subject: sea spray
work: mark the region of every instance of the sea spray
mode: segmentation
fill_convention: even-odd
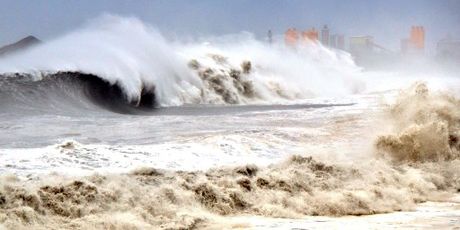
[[[43,228],[69,227],[76,228],[168,228],[172,229],[193,228],[204,228],[222,222],[223,216],[248,214],[275,217],[295,218],[310,215],[342,216],[347,215],[364,215],[413,209],[417,203],[432,200],[443,200],[460,189],[460,160],[447,152],[445,158],[419,157],[411,157],[412,142],[402,142],[396,156],[407,154],[402,160],[396,161],[378,157],[352,163],[320,161],[308,156],[295,155],[283,162],[266,167],[260,167],[253,165],[245,165],[238,167],[224,167],[201,171],[174,171],[149,168],[141,168],[126,174],[97,174],[85,177],[65,177],[58,174],[36,180],[26,181],[12,177],[2,178],[0,190],[0,223],[9,228],[21,228],[28,226]],[[426,86],[420,84],[403,92],[401,97],[389,108],[398,108],[402,101],[421,93],[426,104],[435,103],[444,104],[444,118],[453,117],[454,126],[458,119],[454,118],[458,110],[457,98],[430,94]],[[439,117],[430,115],[421,120],[415,116],[398,116],[406,112],[398,112],[396,116],[389,116],[391,123],[408,125],[426,122],[438,122]],[[394,149],[379,145],[381,138],[377,138],[376,152],[384,151],[391,155]],[[432,142],[419,142],[423,151],[430,151]],[[56,147],[68,152],[72,152],[66,143]],[[395,136],[400,135],[395,128]]]
[[[28,50],[27,52],[3,58],[0,64],[0,77],[22,74],[44,76],[60,73],[76,73],[82,75],[95,76],[110,84],[121,88],[128,102],[134,105],[138,105],[146,91],[155,96],[155,105],[164,106],[203,103],[225,104],[286,103],[316,96],[339,96],[362,91],[365,85],[359,79],[360,69],[354,65],[350,55],[341,51],[333,51],[319,45],[290,49],[280,44],[270,46],[249,36],[236,36],[229,38],[208,38],[208,42],[168,42],[158,31],[136,19],[106,15],[92,21],[82,28]],[[246,62],[251,63],[251,71],[245,71],[241,65]],[[201,73],[210,71],[213,79],[209,80]],[[199,70],[188,65],[192,61],[199,64]],[[236,76],[239,71],[243,74]],[[240,77],[241,81],[235,78]]]
[[[383,135],[378,138],[376,142],[377,149],[383,154],[387,154],[397,161],[419,161],[423,162],[452,160],[460,158],[460,101],[452,95],[442,92],[434,92],[430,91],[425,83],[416,83],[408,89],[401,92],[397,98],[395,103],[389,106],[387,110],[386,117],[391,128],[391,133],[387,135]]]

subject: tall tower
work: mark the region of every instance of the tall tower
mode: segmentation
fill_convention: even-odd
[[[324,25],[323,29],[321,31],[321,41],[323,45],[328,46],[329,46],[329,29],[327,25]]]
[[[345,46],[345,39],[343,34],[332,34],[334,35],[330,35],[329,44],[329,46],[333,48],[340,49],[344,50]]]
[[[302,37],[303,41],[308,43],[309,42],[317,42],[318,40],[318,33],[315,28],[311,28],[313,29],[307,30],[302,32]]]
[[[410,38],[409,38],[412,48],[416,50],[423,50],[425,46],[425,31],[423,26],[412,26],[410,34]]]
[[[343,34],[339,34],[338,36],[337,34],[337,46],[336,48],[343,50],[345,49],[345,36]]]
[[[270,30],[268,30],[267,35],[268,43],[271,44],[273,43],[272,31]]]
[[[333,48],[337,48],[337,44],[338,36],[337,34],[332,34],[330,37],[329,42],[329,46]]]
[[[299,35],[296,29],[294,28],[289,28],[285,33],[285,42],[287,46],[296,47],[299,39]]]
[[[410,31],[409,38],[401,40],[401,53],[406,54],[419,54],[423,53],[425,46],[425,31],[423,26],[412,26]]]

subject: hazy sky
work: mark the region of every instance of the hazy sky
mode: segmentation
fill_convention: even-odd
[[[411,25],[424,25],[427,32],[427,46],[432,50],[438,40],[448,35],[460,38],[460,0],[319,0],[315,1],[285,0],[225,0],[140,0],[134,1],[120,0],[0,0],[0,45],[12,42],[31,33],[44,41],[60,35],[82,25],[86,21],[105,13],[138,17],[145,22],[158,28],[167,37],[189,35],[196,36],[217,35],[247,31],[254,33],[257,37],[263,39],[268,29],[272,29],[275,34],[281,34],[289,27],[293,26],[301,29],[313,27],[320,27],[324,24],[328,24],[332,31],[345,34],[346,36],[361,35],[371,35],[375,37],[375,41],[393,50],[398,50],[401,38],[408,36]]]

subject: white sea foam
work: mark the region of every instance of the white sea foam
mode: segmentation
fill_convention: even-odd
[[[228,93],[235,95],[236,103],[264,102],[269,103],[315,96],[336,96],[357,92],[363,89],[363,83],[357,80],[361,70],[355,66],[349,54],[341,51],[333,51],[319,45],[290,49],[281,44],[270,45],[256,40],[249,34],[206,39],[195,42],[169,42],[155,29],[134,18],[123,18],[107,15],[90,22],[85,26],[54,40],[42,44],[26,52],[4,58],[0,64],[0,72],[5,73],[17,72],[36,73],[67,71],[88,73],[96,75],[112,83],[120,85],[130,100],[137,100],[140,96],[143,88],[155,88],[156,99],[160,105],[178,105],[186,103],[226,103],[225,97],[194,70],[187,66],[191,59],[199,63],[203,70],[210,69],[220,80],[226,77],[231,81],[223,85]],[[250,95],[242,95],[234,85],[234,80],[228,77],[231,71],[241,71],[241,64],[246,61],[251,63],[251,70],[243,76],[244,84],[249,85],[254,92]],[[222,56],[220,60],[215,59]]]

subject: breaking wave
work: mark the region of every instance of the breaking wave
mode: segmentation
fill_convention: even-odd
[[[283,103],[315,96],[342,95],[357,92],[363,89],[363,84],[356,79],[360,70],[354,64],[349,54],[339,51],[333,51],[316,44],[295,50],[289,49],[280,44],[269,45],[258,41],[249,34],[243,34],[231,37],[210,38],[199,42],[167,42],[158,31],[133,18],[121,18],[113,16],[103,16],[80,29],[52,41],[44,43],[18,54],[2,57],[0,64],[1,87],[8,87],[9,78],[29,76],[34,83],[26,83],[29,91],[35,86],[49,86],[65,88],[73,92],[81,89],[82,80],[91,92],[97,91],[97,101],[109,102],[108,107],[113,108],[112,97],[115,96],[117,103],[123,99],[125,105],[135,107],[139,105],[158,106],[174,106],[186,104],[228,104]],[[66,97],[66,92],[56,95],[48,95],[42,90],[41,97]],[[9,91],[16,97],[26,96]],[[77,89],[70,89],[75,86],[78,81]],[[120,106],[115,106],[118,112]],[[127,108],[120,111],[126,112]]]
[[[401,93],[395,103],[389,106],[386,119],[392,131],[377,138],[374,151],[379,156],[350,164],[343,162],[322,162],[307,156],[296,155],[283,162],[266,167],[249,165],[190,172],[160,170],[152,168],[140,168],[128,174],[110,175],[96,175],[80,178],[65,178],[56,174],[50,178],[28,181],[20,180],[15,177],[5,177],[0,180],[0,223],[9,228],[31,227],[58,228],[126,228],[139,229],[146,228],[187,229],[238,225],[239,223],[227,223],[223,216],[244,214],[294,218],[306,215],[323,215],[334,216],[374,214],[413,209],[417,203],[429,200],[441,200],[460,190],[460,160],[458,140],[460,128],[459,99],[443,93],[430,92],[424,84],[418,84]],[[74,145],[66,143],[62,147],[71,152]]]
[[[136,113],[156,107],[154,90],[147,88],[142,89],[140,97],[135,100],[128,100],[122,89],[116,84],[113,85],[95,75],[76,72],[59,72],[47,74],[38,75],[22,74],[15,74],[5,75],[4,78],[0,78],[0,102],[3,108],[2,112],[18,112],[43,113],[49,112],[50,108],[54,113],[75,111],[78,115],[82,109],[93,110],[98,108],[102,108],[121,113]]]
[[[420,162],[431,161],[450,160],[460,158],[460,101],[455,96],[441,92],[430,92],[425,83],[417,83],[407,90],[401,92],[395,103],[388,108],[386,118],[391,126],[390,134],[380,136],[376,142],[376,146],[380,151],[381,154],[389,155],[393,160],[407,162],[415,161]]]

